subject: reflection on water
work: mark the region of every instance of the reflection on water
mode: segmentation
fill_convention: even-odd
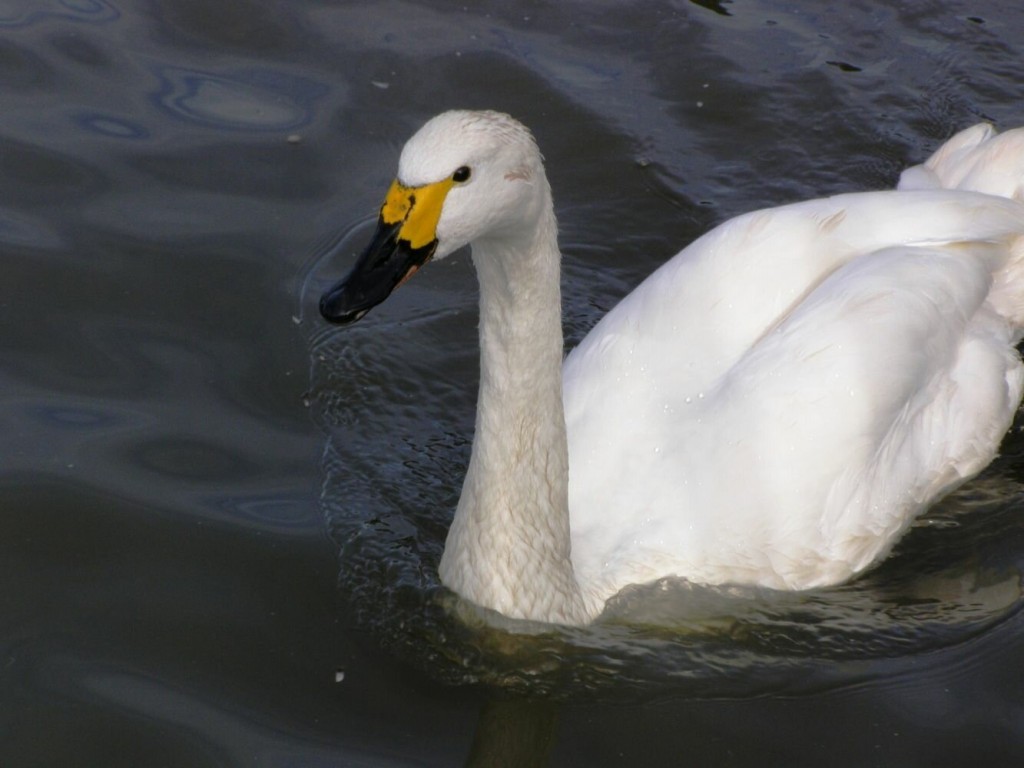
[[[115,21],[121,15],[114,4],[100,0],[35,0],[13,0],[5,3],[0,12],[0,27],[25,27],[45,21],[64,22],[86,22],[95,23]]]
[[[432,292],[451,275],[428,278],[430,270],[395,294],[406,294],[401,309],[386,305],[361,324],[326,333],[320,327],[313,340],[313,397],[315,417],[329,435],[323,466],[322,508],[340,549],[340,585],[358,622],[399,655],[449,683],[483,683],[522,693],[572,698],[647,698],[666,691],[699,696],[745,696],[806,685],[840,684],[864,675],[863,661],[908,657],[961,643],[1014,614],[1024,602],[1020,575],[1024,566],[1024,522],[1018,513],[1024,487],[1009,471],[1024,448],[1024,436],[1014,431],[1004,447],[1004,457],[980,478],[930,511],[882,565],[846,586],[795,593],[736,587],[700,587],[676,579],[630,588],[612,600],[600,621],[592,627],[567,629],[531,625],[481,613],[440,586],[436,571],[465,470],[473,426],[477,372],[476,325],[470,289],[445,308],[430,307]],[[313,271],[337,269],[336,260],[366,233],[358,226]],[[309,279],[305,290],[317,291],[325,280]]]
[[[143,140],[149,138],[150,134],[145,127],[132,120],[109,114],[90,112],[82,112],[75,118],[75,122],[85,131],[108,137],[122,139],[134,139]]]
[[[251,70],[231,75],[167,66],[154,68],[161,85],[153,98],[157,104],[174,116],[223,129],[270,131],[294,130],[308,124],[314,116],[314,103],[328,92],[327,86],[307,78],[292,76],[273,70]]]
[[[482,706],[472,745],[465,764],[467,768],[532,768],[548,765],[548,758],[555,740],[557,711],[554,703],[550,701],[494,698]]]

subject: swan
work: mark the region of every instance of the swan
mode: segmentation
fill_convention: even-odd
[[[346,277],[322,295],[321,315],[339,325],[356,321],[424,265],[470,243],[480,286],[480,380],[472,455],[438,572],[442,583],[472,603],[516,619],[581,626],[599,617],[608,599],[627,586],[672,577],[704,584],[741,584],[796,591],[844,582],[883,558],[919,512],[982,470],[992,460],[1022,398],[1024,367],[1015,348],[1024,330],[1024,128],[998,134],[990,125],[977,125],[954,136],[925,163],[905,171],[896,190],[844,194],[743,214],[709,231],[659,268],[602,319],[563,362],[559,250],[551,190],[531,131],[508,115],[487,111],[449,111],[430,119],[405,145],[371,241]]]

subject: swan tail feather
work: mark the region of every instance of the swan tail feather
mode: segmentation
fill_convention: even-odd
[[[1024,129],[1018,128],[1000,134],[989,124],[981,123],[960,132],[947,141],[923,164],[906,169],[901,176],[898,189],[904,191],[931,189],[955,189],[996,195],[1024,202]]]

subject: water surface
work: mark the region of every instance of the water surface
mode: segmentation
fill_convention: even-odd
[[[881,567],[847,586],[795,596],[664,584],[622,597],[598,627],[530,633],[488,626],[437,584],[436,567],[469,452],[477,375],[475,277],[465,255],[431,266],[353,329],[322,326],[314,301],[358,251],[393,172],[401,144],[427,117],[449,107],[502,108],[533,127],[548,162],[562,232],[566,334],[570,345],[646,274],[711,225],[749,209],[837,192],[886,187],[956,130],[981,120],[1021,125],[1024,11],[959,3],[850,4],[758,2],[504,3],[334,2],[25,0],[0,7],[0,253],[3,257],[0,464],[0,763],[7,765],[485,765],[499,754],[520,765],[1011,765],[1024,749],[1021,569],[1024,565],[1024,439],[1016,425],[991,469],[928,514]]]

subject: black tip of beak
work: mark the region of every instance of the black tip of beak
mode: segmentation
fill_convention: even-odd
[[[380,220],[375,236],[347,276],[325,293],[320,300],[319,309],[324,319],[335,324],[346,325],[356,322],[371,309],[385,300],[395,288],[420,266],[430,259],[436,246],[436,241],[422,248],[412,249],[407,242],[397,237],[400,224],[386,224]]]
[[[319,304],[319,310],[322,317],[329,322],[341,325],[345,325],[354,322],[362,317],[368,310],[356,310],[346,307],[347,302],[344,293],[344,282],[325,293],[321,298]]]
[[[320,299],[319,308],[322,317],[329,322],[340,325],[347,325],[355,322],[361,318],[374,306],[384,300],[387,294],[378,299],[369,297],[362,291],[350,289],[349,285],[350,279],[346,278],[327,291]]]

